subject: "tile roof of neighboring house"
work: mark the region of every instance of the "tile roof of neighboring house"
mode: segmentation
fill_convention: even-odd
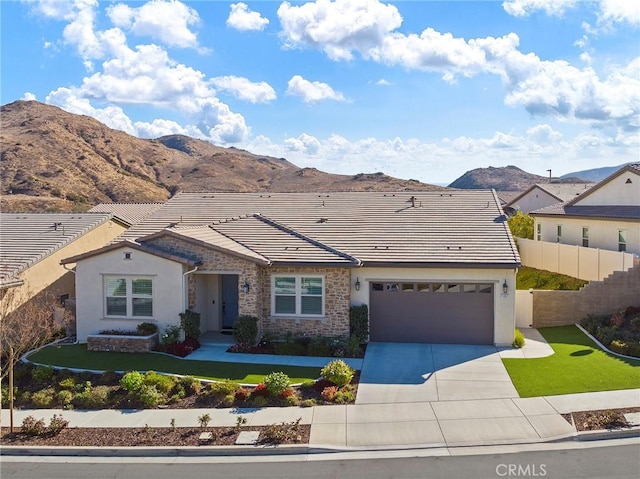
[[[19,274],[112,218],[112,214],[88,213],[44,213],[40,214],[6,213],[0,213],[0,285],[8,283],[16,279]]]
[[[640,175],[640,163],[631,163],[624,166],[606,178],[602,180],[596,184],[586,192],[582,195],[575,198],[571,200],[566,204],[573,205],[585,197],[596,191],[607,183],[611,180],[627,171]]]
[[[310,248],[313,253],[325,255],[330,251],[343,258],[350,257],[367,265],[449,265],[510,267],[519,265],[520,259],[496,195],[490,190],[459,190],[450,192],[398,192],[280,193],[180,193],[168,201],[165,205],[123,234],[121,239],[138,239],[167,228],[212,225],[215,230],[249,249],[263,248],[263,256],[285,257],[285,252],[276,250],[283,240]],[[220,223],[227,220],[251,215],[254,220]],[[267,237],[274,241],[264,246],[260,242]],[[269,220],[275,228],[267,228],[268,224],[258,224]],[[198,230],[190,234],[204,234],[204,230]]]
[[[134,225],[138,223],[161,207],[164,203],[101,203],[90,209],[89,212],[104,213],[110,213],[124,221],[130,225]]]
[[[519,197],[522,193],[522,191],[497,191],[496,193],[502,205],[504,205],[510,203],[514,198]]]
[[[539,209],[530,213],[531,215],[546,216],[563,216],[580,217],[603,218],[611,218],[631,220],[640,220],[640,206],[611,206],[607,205],[599,206],[575,206],[563,203]]]
[[[523,192],[520,193],[509,201],[508,205],[512,205],[532,191],[537,188],[541,189],[557,199],[559,203],[570,201],[589,190],[595,183],[590,182],[588,183],[551,183],[535,184]]]

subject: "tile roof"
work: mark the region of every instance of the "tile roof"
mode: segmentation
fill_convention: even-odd
[[[283,240],[309,249],[315,254],[326,255],[329,249],[344,259],[348,256],[366,264],[436,265],[517,266],[520,260],[497,197],[491,190],[458,190],[450,192],[412,192],[266,193],[180,193],[168,201],[165,205],[123,234],[122,238],[135,240],[167,228],[211,225],[216,231],[249,249],[263,248],[259,254],[265,257],[297,259],[290,250],[277,250]],[[248,216],[254,219],[246,221],[227,221]],[[189,234],[202,235],[207,231],[195,229]],[[264,223],[270,220],[275,229],[259,222]],[[269,245],[262,243],[268,237]],[[214,241],[223,241],[219,236]]]
[[[545,191],[552,196],[558,199],[558,203],[566,202],[573,199],[589,190],[595,183],[590,182],[588,183],[549,183],[535,184],[533,185],[523,192],[518,193],[517,195],[511,198],[507,204],[510,206],[516,204],[520,199],[524,197],[532,191],[537,188]]]
[[[60,213],[30,214],[0,213],[0,284],[11,282],[20,273],[94,229],[112,218],[112,214],[88,213]]]
[[[115,216],[124,221],[130,225],[134,225],[140,222],[146,217],[154,212],[161,207],[164,203],[101,203],[90,209],[89,212],[104,213],[111,213]]]
[[[614,205],[610,206],[606,205],[602,206],[575,206],[568,204],[559,204],[539,209],[530,213],[531,215],[548,216],[564,216],[579,217],[602,218],[611,218],[633,220],[640,220],[640,206],[618,206]]]

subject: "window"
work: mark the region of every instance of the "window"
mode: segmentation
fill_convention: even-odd
[[[319,316],[324,314],[324,278],[320,276],[273,276],[273,281],[272,310],[274,315],[300,315]]]
[[[556,237],[557,242],[560,242],[562,235],[562,225],[557,225],[557,239]]]
[[[540,227],[542,226],[539,222],[536,226],[537,230],[537,241],[541,241],[542,228]]]
[[[618,230],[618,251],[621,252],[625,252],[626,250],[626,230]]]
[[[129,277],[105,277],[104,281],[105,297],[105,314],[109,317],[153,317],[153,282],[151,278]]]
[[[588,247],[589,245],[589,228],[587,227],[583,227],[582,230],[582,246],[584,247]]]

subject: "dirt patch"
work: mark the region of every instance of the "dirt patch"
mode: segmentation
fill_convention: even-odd
[[[621,429],[631,427],[623,415],[626,413],[640,412],[640,406],[633,408],[625,408],[575,412],[561,415],[570,423],[574,425],[577,431],[604,430]]]
[[[149,447],[168,446],[172,447],[221,446],[227,446],[234,445],[240,431],[232,427],[210,427],[204,428],[196,427],[158,428],[145,427],[141,428],[68,428],[55,435],[29,436],[20,432],[18,427],[13,434],[9,432],[9,428],[2,428],[0,443],[4,446],[58,446],[111,447],[137,447],[144,446]],[[274,427],[278,428],[282,426],[243,427],[241,431],[260,431],[258,444],[308,444],[310,435],[310,425],[296,425],[279,434],[280,442],[269,439],[272,435],[268,434],[268,429],[274,434]],[[209,441],[201,442],[199,438],[202,432],[211,432],[213,438]]]

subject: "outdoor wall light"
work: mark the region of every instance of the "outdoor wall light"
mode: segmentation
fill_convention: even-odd
[[[248,294],[250,290],[250,286],[247,280],[245,280],[244,285],[243,283],[242,289],[245,294]]]
[[[505,278],[503,285],[502,284],[503,292],[506,296],[508,293],[508,285]]]
[[[357,277],[354,287],[355,285],[355,290],[358,291],[360,290],[360,283],[358,278]]]

